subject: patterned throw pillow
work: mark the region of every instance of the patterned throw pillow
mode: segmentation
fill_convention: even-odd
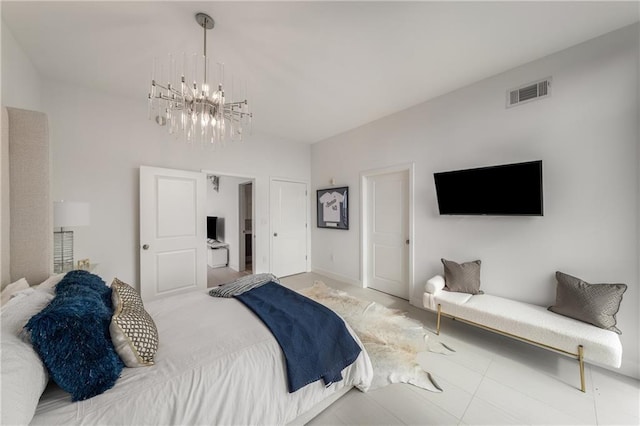
[[[576,319],[617,333],[622,334],[616,326],[616,315],[619,310],[623,295],[627,288],[626,284],[591,284],[570,275],[557,271],[556,274],[557,284],[555,304],[547,309],[558,314]]]
[[[111,338],[115,347],[116,351],[127,367],[134,367],[149,366],[154,364],[154,359],[158,346],[158,332],[154,321],[144,308],[143,303],[137,291],[129,285],[115,278],[111,286],[114,311],[110,326]]]
[[[460,264],[446,259],[441,259],[444,267],[445,285],[445,290],[471,294],[484,294],[480,289],[480,271],[481,261],[477,260]]]

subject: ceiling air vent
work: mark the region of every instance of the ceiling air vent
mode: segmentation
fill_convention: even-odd
[[[535,100],[549,96],[551,93],[551,77],[521,86],[507,91],[507,107],[511,107]]]

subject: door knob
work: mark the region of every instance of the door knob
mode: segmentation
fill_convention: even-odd
[[[410,240],[408,239],[407,238],[405,242],[407,246],[408,245],[410,244]]]
[[[276,237],[279,235],[276,233],[274,233],[273,236]]]
[[[142,246],[143,250],[147,250],[149,249],[149,245],[147,244],[145,244]]]

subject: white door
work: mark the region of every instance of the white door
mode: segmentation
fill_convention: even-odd
[[[277,180],[271,180],[271,199],[270,203],[272,254],[271,270],[274,275],[281,277],[306,272],[307,268],[307,222],[308,200],[306,183]]]
[[[367,199],[365,223],[367,236],[367,276],[366,280],[368,287],[405,299],[409,300],[409,171],[405,170],[397,172],[371,176],[366,179]]]
[[[143,301],[151,300],[157,297],[195,289],[207,289],[206,216],[206,175],[202,173],[140,166],[140,290]]]

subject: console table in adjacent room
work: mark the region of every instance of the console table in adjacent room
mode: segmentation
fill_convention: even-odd
[[[208,266],[213,268],[224,267],[228,266],[228,244],[226,243],[214,240],[208,240],[207,244],[208,248],[207,253],[207,262]]]

